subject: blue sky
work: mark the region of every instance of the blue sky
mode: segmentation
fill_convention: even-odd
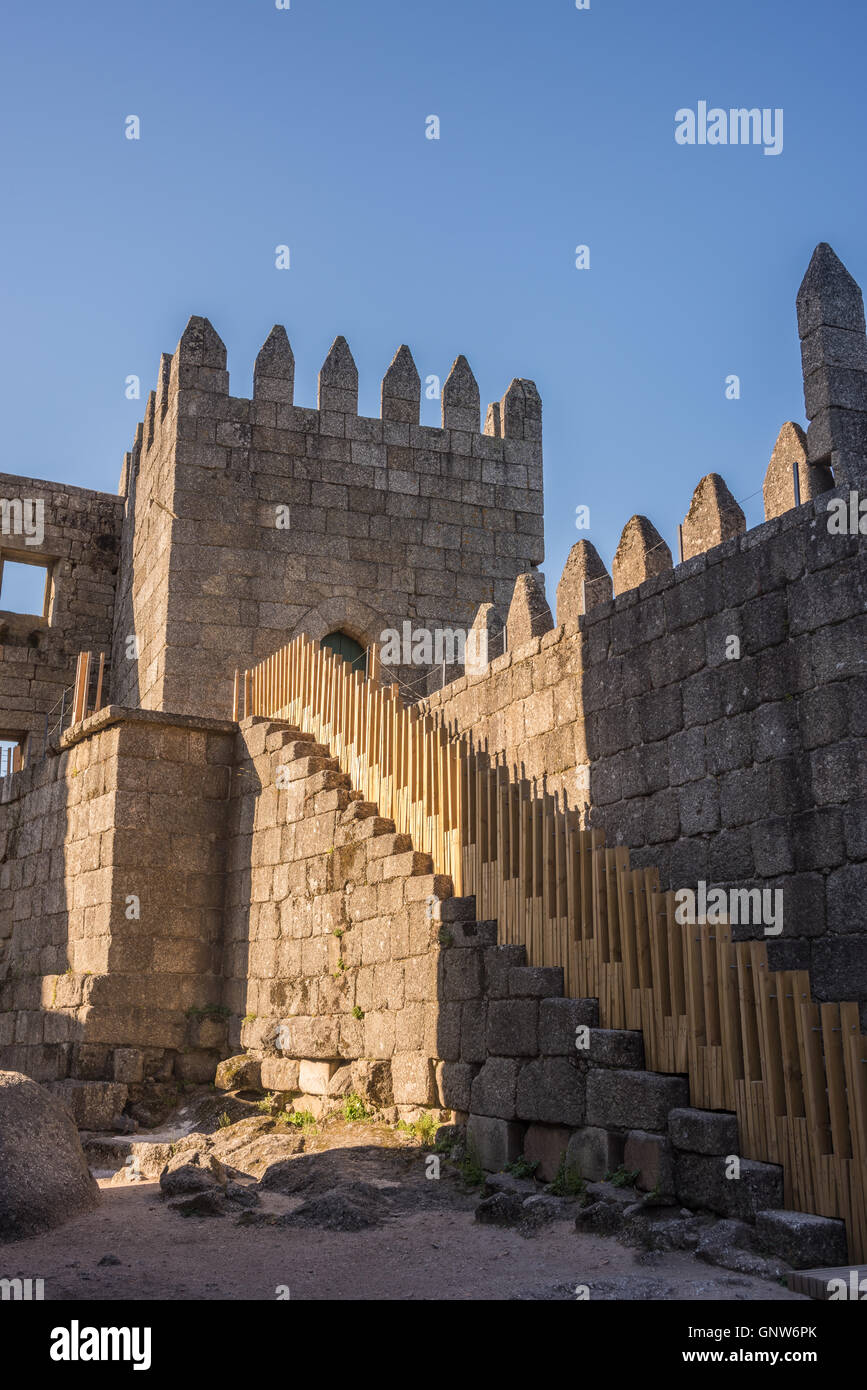
[[[758,492],[780,424],[804,420],[794,297],[815,243],[827,239],[859,281],[867,280],[867,181],[864,176],[865,9],[849,0],[730,0],[725,4],[595,0],[582,12],[569,0],[366,0],[294,0],[285,12],[269,0],[157,0],[130,6],[94,0],[83,6],[48,1],[6,9],[0,79],[3,197],[2,470],[114,491],[162,351],[172,351],[190,313],[207,315],[227,344],[233,395],[249,395],[254,357],[274,321],[286,324],[297,359],[296,402],[314,405],[318,369],[336,333],[347,335],[360,370],[362,412],[378,415],[379,381],[399,343],[408,341],[422,375],[445,375],[459,351],[469,356],[485,402],[501,396],[513,376],[533,377],[543,398],[546,471],[547,582],[551,597],[571,543],[588,535],[609,565],[623,525],[634,512],[648,514],[671,545],[700,476],[718,470],[739,499]],[[776,158],[755,147],[681,147],[674,140],[675,112],[704,100],[712,106],[784,109],[784,149]],[[291,246],[292,270],[275,270],[274,247]],[[749,525],[762,520],[760,493],[744,502]],[[124,380],[141,376],[142,401],[125,400]],[[574,530],[576,506],[590,506],[590,532]],[[425,140],[425,117],[440,116],[441,140]],[[123,138],[129,114],[141,117],[141,140]],[[590,246],[590,270],[574,269],[577,244]],[[725,399],[725,378],[741,379],[741,399]],[[437,405],[424,403],[423,422],[437,423]]]

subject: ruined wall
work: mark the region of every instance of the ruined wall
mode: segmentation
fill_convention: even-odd
[[[337,339],[320,373],[318,410],[293,405],[294,359],[283,329],[274,329],[256,362],[253,400],[230,397],[225,348],[207,320],[192,318],[172,359],[163,358],[160,391],[149,399],[142,438],[131,463],[124,559],[133,566],[115,624],[115,659],[130,632],[140,636],[140,657],[118,679],[117,698],[128,703],[221,717],[231,710],[233,671],[268,656],[300,631],[318,639],[340,628],[365,645],[406,620],[422,628],[469,627],[480,602],[505,600],[517,575],[542,559],[541,405],[532,382],[515,381],[480,433],[479,390],[464,358],[458,358],[443,388],[443,429],[419,427],[420,384],[409,350],[401,348],[383,382],[381,419],[358,417],[358,374],[345,340]],[[420,672],[410,667],[403,675],[418,682]]]
[[[167,1072],[209,1080],[225,1038],[226,1022],[219,1012],[223,845],[233,727],[194,720],[169,720],[108,707],[64,737],[63,750],[4,780],[0,805],[0,1066],[41,1078],[112,1077],[114,1049],[139,1048],[148,1073]]]
[[[867,700],[867,566],[860,536],[829,533],[827,505],[840,489],[645,579],[638,587],[589,608],[575,626],[559,628],[494,662],[487,677],[458,681],[424,703],[457,732],[471,732],[475,742],[504,751],[510,766],[581,805],[581,762],[589,767],[589,824],[604,826],[609,844],[623,843],[636,851],[632,862],[658,865],[664,886],[775,886],[784,891],[784,934],[768,944],[775,967],[809,968],[817,998],[867,1000],[867,926],[863,908],[867,883],[867,754],[864,741]]]
[[[0,554],[11,560],[43,561],[50,566],[51,590],[47,616],[0,613],[0,731],[9,736],[32,732],[35,752],[41,757],[46,714],[59,702],[63,690],[74,682],[76,659],[81,650],[108,651],[110,646],[123,503],[110,495],[66,485],[0,474],[0,500],[22,499],[43,504],[44,535],[41,543],[31,544],[10,527],[0,535]]]

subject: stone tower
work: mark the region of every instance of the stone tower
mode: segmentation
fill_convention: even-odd
[[[294,355],[283,327],[274,327],[256,361],[252,400],[230,396],[224,344],[206,319],[192,318],[173,356],[163,355],[157,391],[149,396],[145,420],[126,459],[120,489],[126,504],[112,657],[112,699],[120,704],[216,717],[230,714],[234,670],[258,662],[302,632],[320,640],[337,633],[366,647],[388,629],[468,629],[483,602],[507,610],[516,577],[543,559],[541,403],[533,382],[516,379],[480,429],[480,392],[466,358],[458,356],[442,389],[442,428],[420,427],[420,379],[408,347],[401,347],[383,378],[380,419],[358,416],[358,372],[345,338],[337,337],[320,372],[317,410],[294,404]],[[419,696],[428,671],[412,667],[394,672]]]

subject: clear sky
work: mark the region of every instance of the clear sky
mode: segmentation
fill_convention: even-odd
[[[227,345],[233,395],[250,394],[254,358],[274,321],[286,324],[297,359],[296,402],[314,406],[318,369],[336,333],[346,334],[359,367],[362,413],[377,414],[380,379],[399,343],[409,343],[422,377],[445,374],[460,351],[470,359],[485,402],[500,397],[514,375],[534,378],[543,399],[548,590],[551,598],[570,544],[588,535],[609,565],[623,525],[634,512],[648,514],[671,545],[700,476],[718,470],[739,499],[758,492],[780,424],[804,418],[794,297],[815,243],[829,241],[858,280],[867,282],[864,78],[867,14],[862,0],[595,1],[579,12],[572,0],[295,0],[283,11],[271,0],[90,0],[82,5],[41,0],[5,8],[0,76],[3,188],[2,470],[114,491],[163,350],[172,351],[190,313],[208,316]],[[675,112],[704,102],[717,107],[783,108],[785,144],[777,157],[752,146],[681,146],[675,142]],[[761,493],[743,502],[749,525],[762,520]],[[127,401],[123,384],[130,374],[141,376],[142,400]],[[291,270],[274,267],[279,243],[291,248]],[[578,505],[590,506],[590,531],[573,526]],[[590,269],[574,268],[578,244],[590,246]],[[741,398],[726,400],[727,375],[740,376]],[[440,140],[424,138],[428,115],[440,117]],[[142,122],[139,141],[124,138],[130,114]],[[438,404],[423,403],[423,422],[437,423]]]

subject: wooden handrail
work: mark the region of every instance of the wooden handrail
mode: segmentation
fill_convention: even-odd
[[[782,1165],[787,1206],[845,1220],[851,1260],[867,1260],[867,1040],[860,1029],[857,1003],[813,1003],[806,971],[770,971],[765,942],[733,941],[730,925],[678,923],[673,892],[661,893],[656,869],[633,868],[627,847],[606,848],[602,831],[583,828],[578,813],[510,774],[504,763],[473,749],[466,737],[450,738],[434,719],[400,703],[394,686],[380,689],[316,642],[301,636],[244,675],[244,713],[285,719],[327,746],[358,789],[433,859],[435,872],[451,875],[456,894],[475,894],[477,917],[497,921],[500,941],[524,944],[531,964],[563,967],[567,995],[598,998],[602,1026],[642,1030],[648,1068],[688,1075],[693,1105],[737,1113],[742,1156]]]

